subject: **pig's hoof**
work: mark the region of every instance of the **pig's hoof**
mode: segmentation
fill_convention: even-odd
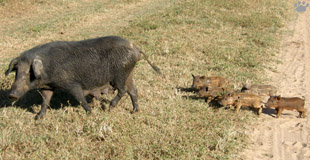
[[[93,111],[90,110],[86,111],[87,116],[88,115],[91,115],[93,113],[91,112]]]
[[[101,107],[101,108],[104,112],[106,110],[106,106],[102,104]]]
[[[39,114],[38,113],[35,117],[35,120],[43,119],[43,115]]]
[[[111,112],[112,111],[114,107],[109,107],[108,112]]]
[[[108,111],[111,112],[115,107],[115,106],[110,105]]]
[[[137,112],[139,112],[139,110],[137,109],[133,110],[129,113],[133,114]]]

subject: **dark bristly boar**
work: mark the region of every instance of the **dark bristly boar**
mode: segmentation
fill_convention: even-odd
[[[54,89],[62,89],[72,94],[82,105],[86,112],[91,113],[91,109],[88,105],[84,95],[89,94],[98,94],[106,84],[111,84],[118,92],[116,96],[110,103],[110,108],[114,108],[127,91],[130,96],[132,103],[134,112],[139,110],[137,102],[137,90],[133,83],[132,76],[135,65],[141,59],[143,54],[145,60],[149,63],[156,72],[160,74],[160,70],[149,61],[144,53],[138,49],[135,45],[120,37],[114,36],[108,36],[99,38],[80,41],[61,41],[53,42],[37,46],[24,52],[20,56],[15,58],[10,62],[9,67],[5,74],[8,75],[11,71],[16,71],[15,80],[9,94],[10,99],[17,100],[27,92],[32,89],[42,89],[42,93],[43,101],[40,112],[36,115],[36,119],[41,118],[45,115],[47,106],[49,105]]]
[[[207,103],[208,103],[217,98],[219,98],[224,95],[224,91],[225,92],[223,88],[218,88],[219,87],[215,88],[212,88],[210,91],[208,88],[204,88],[200,89],[198,95],[201,97],[209,98],[207,99]]]
[[[276,114],[277,114],[277,118],[279,118],[281,114],[284,109],[289,110],[297,110],[299,113],[299,118],[306,117],[306,110],[304,107],[305,103],[305,99],[304,98],[294,97],[285,97],[275,96],[271,96],[268,100],[266,104],[266,107],[271,108],[275,108]]]
[[[254,94],[261,96],[275,96],[277,92],[277,88],[275,86],[269,85],[259,85],[245,86],[245,84],[241,90],[241,92],[247,93]]]
[[[261,98],[258,96],[253,94],[241,93],[232,93],[234,94],[229,94],[224,97],[220,103],[222,105],[227,105],[234,106],[236,107],[236,111],[237,113],[242,106],[246,106],[251,107],[257,109],[257,114],[260,115],[262,111],[263,103],[262,105]]]
[[[209,88],[209,89],[216,88],[226,88],[227,83],[225,78],[221,77],[213,77],[199,76],[195,76],[192,73],[193,80],[193,82],[192,86],[194,89]]]

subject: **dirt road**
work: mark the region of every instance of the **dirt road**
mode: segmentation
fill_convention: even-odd
[[[307,118],[297,118],[299,112],[295,111],[284,111],[279,119],[275,118],[274,110],[268,109],[264,109],[263,114],[258,120],[258,125],[251,128],[248,134],[250,135],[252,142],[251,146],[243,153],[246,160],[263,160],[267,159],[278,160],[310,160],[310,94],[310,31],[310,10],[304,13],[299,13],[299,16],[296,21],[292,22],[288,27],[290,32],[283,38],[281,50],[278,57],[283,63],[278,65],[276,69],[277,73],[273,72],[269,74],[272,79],[272,84],[278,87],[278,94],[285,97],[295,96],[300,97],[304,96],[306,98]]]

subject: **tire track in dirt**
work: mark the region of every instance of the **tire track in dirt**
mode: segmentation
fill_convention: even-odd
[[[245,160],[302,160],[310,159],[310,119],[308,115],[307,118],[297,118],[299,112],[295,111],[284,111],[279,119],[275,118],[274,110],[265,108],[263,111],[264,114],[258,119],[257,126],[250,128],[249,136],[251,137],[252,143],[249,148],[244,151],[241,155]],[[304,13],[301,13],[296,21],[289,25],[289,31],[293,32],[293,34],[289,34],[283,38],[281,50],[278,58],[282,63],[277,66],[277,73],[271,73],[269,74],[272,79],[271,85],[272,84],[278,87],[278,94],[285,97],[300,97],[304,96],[306,99],[306,107],[308,111],[307,113],[309,116],[310,108],[310,94],[309,96],[310,88],[309,82],[310,76],[310,19],[310,12],[308,11]]]

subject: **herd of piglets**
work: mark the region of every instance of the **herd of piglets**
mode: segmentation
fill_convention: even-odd
[[[299,118],[306,118],[306,110],[304,106],[305,104],[305,98],[293,97],[282,97],[277,95],[277,88],[271,85],[265,85],[261,84],[249,86],[244,85],[241,90],[232,90],[227,80],[223,77],[217,76],[219,77],[196,76],[192,74],[193,80],[192,86],[195,90],[199,91],[198,93],[199,97],[207,98],[207,105],[212,101],[216,101],[219,105],[225,106],[236,107],[235,111],[238,112],[241,107],[251,107],[257,110],[257,114],[260,115],[263,107],[271,108],[275,108],[276,117],[279,118],[284,109],[289,110],[297,110],[299,113]],[[265,104],[262,100],[263,97],[270,97]]]

